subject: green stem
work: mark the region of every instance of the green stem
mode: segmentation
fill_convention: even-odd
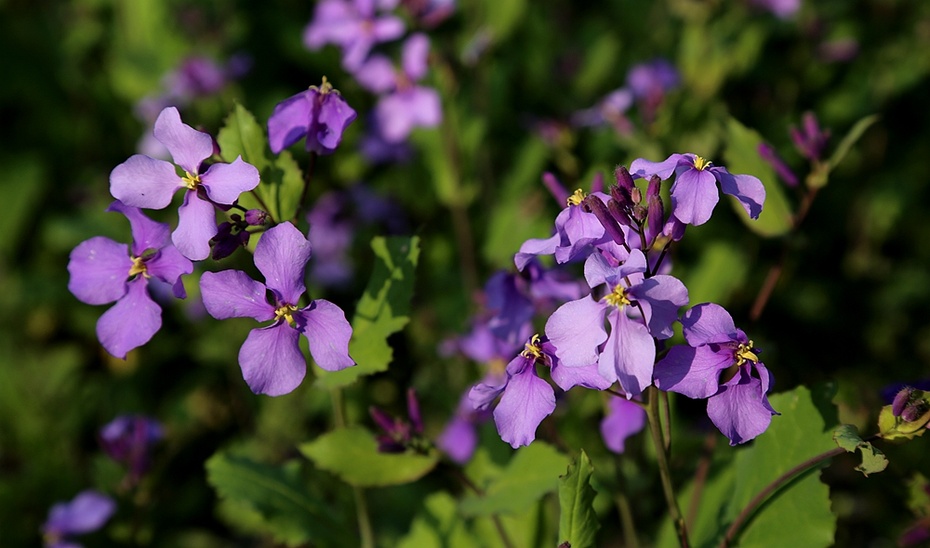
[[[353,495],[355,503],[362,548],[375,548],[375,543],[373,531],[369,515],[366,497],[363,489],[359,487],[353,486]],[[345,428],[347,424],[344,407],[344,400],[342,392],[338,387],[331,390],[331,395],[334,418],[334,423],[337,428]]]
[[[296,225],[300,219],[301,213],[305,208],[311,182],[317,158],[317,154],[314,152],[310,152],[307,168],[305,175],[304,185],[295,215],[292,222]]]
[[[659,400],[658,389],[650,386],[647,390],[647,404],[646,411],[651,435],[655,448],[663,491],[671,520],[675,526],[680,546],[684,548],[689,547],[687,528],[676,498],[672,484],[670,468],[663,438],[661,421],[659,413]]]

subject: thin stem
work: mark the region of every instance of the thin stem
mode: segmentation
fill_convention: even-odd
[[[734,541],[744,524],[767,499],[775,492],[797,476],[810,470],[821,463],[845,452],[844,448],[839,447],[810,458],[790,469],[774,480],[755,496],[740,513],[728,529],[724,538],[719,547],[726,548]],[[878,436],[873,436],[870,440]]]
[[[354,498],[362,548],[374,548],[375,544],[374,535],[369,515],[366,497],[363,488],[353,486],[353,498]],[[331,396],[334,419],[334,423],[337,428],[343,428],[347,426],[344,407],[344,400],[342,392],[338,387],[331,390]]]
[[[624,545],[627,548],[638,548],[638,539],[636,531],[635,524],[629,500],[624,492],[624,488],[625,478],[621,469],[619,455],[615,455],[613,461],[618,483],[616,491],[615,499],[623,533]]]
[[[673,240],[669,239],[664,246],[651,272],[647,277],[651,277],[657,274],[660,268],[671,245],[672,241]]]
[[[669,463],[662,435],[662,427],[659,415],[659,403],[658,390],[654,387],[648,387],[647,392],[647,400],[648,404],[646,409],[651,435],[655,448],[662,486],[670,517],[675,526],[680,546],[684,548],[688,548],[689,544],[686,525],[676,499],[672,483]]]
[[[662,411],[664,412],[663,431],[664,445],[666,453],[670,455],[671,447],[671,421],[669,399],[667,391],[658,391],[662,401]]]
[[[699,504],[712,462],[713,453],[715,448],[718,436],[716,432],[710,432],[705,438],[702,454],[698,462],[695,473],[693,483],[694,487],[688,507],[686,518],[686,524],[690,529],[693,525],[696,517]]]

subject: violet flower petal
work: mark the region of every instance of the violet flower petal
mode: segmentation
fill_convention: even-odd
[[[268,120],[268,129],[269,145],[272,151],[277,154],[306,136],[311,118],[316,93],[313,89],[308,89],[289,98],[277,104]]]
[[[198,197],[196,191],[188,190],[185,194],[183,202],[178,211],[179,219],[178,226],[172,234],[172,241],[182,255],[192,260],[199,261],[207,258],[211,252],[209,242],[217,233],[215,210],[213,204]]]
[[[200,288],[204,305],[210,315],[217,319],[225,319],[237,317],[248,317],[260,321],[267,321],[275,318],[275,308],[266,301],[266,287],[262,284],[249,277],[246,273],[236,270],[226,270],[218,272],[204,272],[200,280]]]
[[[169,205],[175,192],[184,185],[177,173],[173,164],[142,155],[136,154],[114,168],[110,175],[110,192],[112,196],[127,206],[154,209],[163,209]]]
[[[43,532],[47,535],[56,536],[75,535],[88,533],[101,528],[116,510],[116,503],[109,497],[95,490],[84,490],[68,503],[56,503],[51,509],[48,518],[43,527]]]
[[[728,342],[736,339],[737,329],[731,316],[723,307],[714,303],[701,303],[688,310],[682,317],[683,335],[690,346]]]
[[[758,436],[768,428],[774,413],[761,389],[760,381],[747,375],[738,374],[722,387],[722,391],[707,400],[707,415],[715,425],[730,441],[730,446],[744,443]]]
[[[349,356],[348,345],[352,335],[352,327],[346,319],[343,310],[331,302],[318,298],[294,315],[299,317],[298,326],[308,341],[311,356],[316,364],[323,369],[329,371],[337,371],[355,365],[355,361]]]
[[[304,279],[305,269],[311,255],[311,247],[309,242],[293,224],[286,222],[275,226],[264,233],[256,246],[253,262],[265,278],[267,287],[277,292],[282,303],[296,304],[306,290]]]
[[[575,367],[564,367],[557,361],[552,365],[550,373],[553,380],[561,389],[566,391],[575,386],[582,386],[589,389],[602,390],[609,388],[613,382],[606,379],[600,374],[596,363],[587,366]]]
[[[753,176],[740,174],[735,175],[731,174],[723,167],[714,167],[709,169],[720,183],[722,192],[736,197],[749,216],[753,219],[757,219],[761,213],[766,195],[765,187],[759,179]]]
[[[274,396],[290,393],[300,384],[306,373],[306,361],[299,347],[299,331],[290,327],[286,322],[282,321],[268,327],[251,330],[247,338],[242,345],[238,357],[243,376],[253,393]]]
[[[355,73],[354,75],[359,84],[371,92],[377,94],[383,94],[392,91],[396,86],[396,82],[397,78],[395,69],[392,63],[386,56],[380,55],[372,55]]]
[[[559,307],[549,318],[545,327],[547,337],[562,365],[569,367],[577,367],[591,365],[598,361],[598,346],[607,340],[608,335],[604,327],[604,318],[606,306],[592,299],[590,295],[577,300],[568,302]],[[612,378],[604,376],[609,380]]]
[[[551,386],[544,380],[539,378],[532,367],[528,367],[520,374],[514,375],[510,380],[493,414],[497,429],[502,439],[514,448],[530,444],[535,438],[536,429],[543,419],[554,411],[556,405],[554,392]]]
[[[459,464],[466,464],[473,454],[478,442],[478,437],[474,423],[463,417],[455,416],[445,427],[439,436],[436,440],[436,445],[453,461]]]
[[[257,168],[242,160],[241,156],[237,156],[236,160],[231,163],[221,163],[213,164],[201,177],[201,181],[208,197],[214,202],[227,205],[234,203],[243,192],[247,192],[257,187],[260,181],[260,176]]]
[[[519,271],[523,271],[527,263],[534,258],[540,255],[553,255],[561,240],[561,236],[557,233],[546,239],[530,239],[524,242],[519,249],[514,258],[515,264]]]
[[[68,269],[70,276],[67,288],[81,301],[88,304],[97,305],[109,303],[118,300],[126,294],[128,273],[133,264],[128,253],[128,246],[100,236],[82,242],[71,251]]]
[[[732,352],[716,352],[708,345],[704,345],[694,348],[683,345],[678,345],[671,348],[666,356],[657,363],[655,367],[654,378],[656,386],[662,390],[676,392],[694,399],[710,398],[720,390],[719,380],[721,371],[734,364]]]
[[[326,93],[316,116],[316,132],[308,134],[306,142],[307,150],[322,154],[331,154],[340,144],[344,132],[350,123],[356,119],[357,115],[356,111],[349,106],[339,93],[335,92]]]
[[[186,293],[182,284],[179,283],[181,275],[193,273],[193,265],[191,261],[185,257],[172,245],[168,245],[163,247],[149,260],[145,263],[147,272],[150,276],[154,277],[174,286],[174,293],[177,298],[186,298]]]
[[[668,339],[673,335],[672,324],[678,317],[679,308],[688,303],[688,290],[680,280],[669,275],[656,275],[630,288],[629,295],[634,298],[642,308],[651,335],[658,339]]]
[[[155,122],[154,129],[154,135],[169,151],[175,163],[187,172],[193,175],[198,174],[200,165],[204,160],[213,154],[213,140],[210,135],[196,130],[181,121],[180,115],[176,107],[167,107],[159,115]]]
[[[148,295],[146,278],[140,276],[128,283],[128,292],[99,318],[96,327],[96,334],[102,346],[113,356],[123,359],[129,351],[147,343],[161,327],[161,309]]]
[[[170,229],[167,224],[151,220],[137,208],[128,206],[117,200],[110,204],[106,211],[115,211],[123,214],[130,222],[133,243],[131,245],[132,256],[141,257],[147,249],[159,249],[168,244],[170,236]]]
[[[424,77],[428,69],[427,63],[430,43],[426,35],[422,33],[417,33],[410,36],[404,44],[402,52],[402,68],[407,77],[412,81],[417,81]]]
[[[641,406],[631,401],[622,398],[612,397],[608,403],[608,412],[600,424],[600,431],[605,444],[610,451],[619,454],[624,452],[626,438],[642,430],[646,421],[646,412]]]
[[[703,224],[708,221],[719,199],[719,195],[716,185],[716,179],[710,171],[691,168],[678,175],[671,189],[672,209],[672,214],[682,222],[696,226]]]
[[[681,160],[687,160],[687,156],[675,153],[669,156],[666,160],[659,162],[652,162],[641,158],[633,161],[630,166],[629,171],[634,177],[648,179],[653,175],[658,175],[662,180],[666,180],[674,173],[676,168]]]
[[[598,359],[598,370],[605,379],[619,381],[628,398],[639,395],[644,389],[652,384],[655,355],[655,344],[651,335],[640,321],[629,318],[623,310],[614,309],[608,316],[612,326],[610,335]]]

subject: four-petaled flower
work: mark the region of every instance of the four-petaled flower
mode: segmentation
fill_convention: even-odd
[[[80,301],[94,305],[117,302],[99,318],[96,328],[97,336],[103,347],[113,356],[124,358],[129,351],[148,342],[161,326],[161,308],[150,296],[147,289],[149,281],[153,279],[170,284],[176,297],[185,299],[186,293],[180,276],[193,272],[193,264],[169,243],[169,225],[152,221],[134,207],[115,201],[108,207],[108,211],[116,211],[125,215],[130,222],[133,239],[131,246],[98,236],[82,242],[71,252],[68,267],[70,275],[68,288]]]
[[[402,19],[395,15],[376,15],[376,8],[390,8],[397,3],[390,0],[322,0],[316,7],[313,19],[306,27],[303,34],[303,42],[310,50],[316,50],[327,44],[335,44],[343,49],[343,66],[350,72],[355,71],[366,58],[375,44],[399,38],[405,30],[405,25]]]
[[[203,260],[210,255],[210,240],[217,232],[214,204],[232,205],[242,193],[252,190],[259,184],[260,178],[258,170],[238,157],[232,164],[217,163],[210,166],[204,173],[200,173],[201,163],[214,154],[214,143],[212,137],[183,123],[176,107],[168,107],[162,111],[155,123],[154,137],[167,148],[175,162],[185,173],[181,177],[172,163],[139,154],[134,155],[114,169],[110,176],[110,191],[114,197],[129,206],[152,209],[163,209],[169,205],[176,190],[185,189],[184,201],[179,210],[179,222],[171,240],[184,256],[193,260]]]
[[[252,330],[240,349],[239,360],[244,378],[253,392],[275,396],[292,392],[300,383],[306,374],[306,361],[299,347],[299,337],[302,333],[308,341],[311,355],[318,366],[331,372],[356,365],[348,353],[348,343],[353,331],[342,310],[331,302],[321,299],[312,301],[301,309],[298,303],[306,288],[303,280],[306,266],[311,254],[310,243],[292,223],[282,223],[264,232],[256,247],[254,257],[255,265],[265,278],[267,286],[251,279],[246,273],[236,270],[203,273],[200,283],[204,306],[214,318],[250,317],[259,321],[274,321],[270,326]],[[272,303],[265,297],[270,291]]]
[[[663,180],[668,179],[675,172],[676,178],[671,188],[672,215],[683,223],[698,226],[708,221],[719,199],[719,194],[716,186],[718,182],[723,193],[735,196],[747,213],[754,219],[759,218],[766,195],[764,186],[758,178],[750,175],[733,175],[721,166],[715,166],[704,158],[690,153],[684,154],[673,154],[661,162],[652,162],[642,159],[634,160],[630,167],[630,172],[635,176],[647,179],[656,174]]]
[[[343,133],[350,123],[356,119],[357,115],[340,94],[324,77],[320,86],[313,86],[277,104],[268,120],[268,132],[270,149],[277,154],[306,136],[306,149],[317,154],[326,155],[333,153],[341,142]]]
[[[683,333],[688,345],[673,346],[665,357],[655,365],[655,385],[663,390],[679,393],[694,399],[707,399],[707,413],[711,420],[733,445],[751,440],[766,430],[776,412],[769,404],[767,394],[774,378],[758,357],[759,350],[741,329],[736,328],[732,318],[726,310],[717,304],[704,303],[691,308],[682,316]]]

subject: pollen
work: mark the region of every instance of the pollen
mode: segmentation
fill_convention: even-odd
[[[293,312],[299,308],[296,305],[286,304],[281,306],[275,310],[275,320],[277,321],[283,317],[291,327],[295,327],[295,321],[293,318]]]
[[[182,178],[183,183],[188,189],[195,190],[201,182],[199,175],[188,173],[190,172],[185,171],[185,175]]]
[[[700,156],[695,156],[694,161],[694,167],[699,170],[703,170],[706,168],[711,167],[712,163],[708,160]]]
[[[540,337],[538,334],[534,334],[529,342],[525,343],[525,347],[521,354],[524,357],[529,358],[531,357],[536,359],[541,358],[543,354],[540,345]]]
[[[131,277],[141,274],[145,277],[149,276],[147,273],[147,268],[142,257],[131,257],[132,265],[129,270],[128,276]]]
[[[628,298],[626,289],[620,284],[616,285],[613,290],[613,291],[605,296],[604,299],[609,305],[621,308],[626,305],[630,305],[631,303],[630,299]]]
[[[575,206],[580,205],[586,197],[586,195],[580,188],[575,190],[575,191],[572,195],[568,197],[567,202],[567,206]]]
[[[737,361],[736,366],[742,366],[745,362],[750,361],[754,364],[758,364],[759,360],[758,356],[753,352],[754,348],[752,339],[748,344],[739,344],[736,350],[735,355]]]

